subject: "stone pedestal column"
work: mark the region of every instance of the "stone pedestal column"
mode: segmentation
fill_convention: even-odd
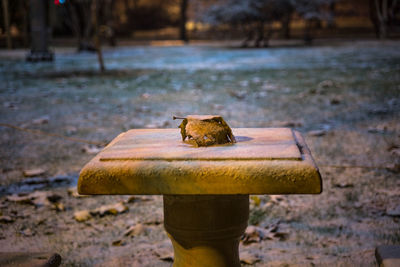
[[[48,46],[50,33],[50,29],[48,23],[48,7],[49,1],[45,0],[30,0],[30,12],[31,34],[31,50],[27,56],[27,60],[35,62],[38,61],[53,61],[53,53],[48,50]]]
[[[207,267],[211,266],[218,267],[233,267],[240,266],[239,253],[238,249],[240,236],[243,234],[247,226],[249,214],[249,199],[248,195],[164,195],[164,226],[172,242],[174,249],[174,267],[181,267],[185,266],[198,267]]]

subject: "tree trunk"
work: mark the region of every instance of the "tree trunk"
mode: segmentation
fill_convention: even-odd
[[[9,22],[10,24],[9,17],[8,0],[2,0],[3,9],[4,25],[4,26],[6,33],[7,48],[10,49],[12,49],[12,42],[10,28]]]
[[[265,41],[264,40],[264,22],[261,21],[257,23],[257,38],[255,40],[254,45],[255,47],[259,47],[261,46],[261,42]]]
[[[242,42],[241,45],[242,48],[246,48],[249,47],[249,43],[253,38],[253,30],[250,25],[249,28],[245,27],[243,27],[246,37]]]
[[[49,35],[50,29],[48,25],[48,8],[49,2],[40,0],[30,0],[30,10],[31,42],[31,50],[26,59],[33,62],[42,61],[53,61],[53,53],[49,51],[48,46],[50,37]]]
[[[281,23],[282,25],[282,33],[284,38],[286,39],[290,39],[290,27],[291,19],[291,15],[290,13],[286,15],[285,15]]]
[[[70,26],[76,37],[76,39],[78,51],[80,51],[80,48],[82,40],[82,32],[79,19],[76,5],[72,1],[70,2],[65,4],[67,9],[68,9],[67,12],[68,13],[70,17],[68,21],[67,19],[66,21]]]
[[[388,1],[386,0],[378,1],[380,0],[375,0],[375,4],[376,12],[377,17],[379,26],[378,29],[379,39],[386,39],[387,37],[387,32],[388,12]]]
[[[23,11],[23,19],[22,23],[23,39],[24,45],[27,49],[29,46],[29,2],[21,2],[21,7]]]
[[[273,29],[271,24],[270,22],[267,26],[267,33],[264,37],[263,43],[263,47],[269,47],[270,44],[269,44],[271,37],[273,33]]]
[[[369,13],[370,19],[374,27],[374,31],[375,31],[376,38],[379,38],[379,23],[377,18],[377,14],[375,0],[369,0]]]
[[[97,0],[92,0],[91,7],[91,14],[92,22],[94,30],[94,41],[99,63],[101,73],[102,72],[106,71],[105,70],[103,59],[100,42],[99,35],[97,11]]]
[[[313,26],[312,20],[308,19],[307,19],[305,23],[306,23],[305,25],[304,40],[306,45],[311,45],[312,43],[313,38],[312,35],[312,24]]]
[[[185,42],[188,42],[188,38],[186,28],[187,18],[187,14],[188,0],[180,0],[180,39]]]

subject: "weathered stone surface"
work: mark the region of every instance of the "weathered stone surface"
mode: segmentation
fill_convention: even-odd
[[[292,194],[296,193],[313,194],[320,193],[322,189],[322,184],[318,170],[304,141],[299,133],[287,128],[240,128],[232,130],[237,138],[237,143],[216,146],[196,148],[182,142],[177,129],[147,129],[131,130],[122,134],[112,141],[108,146],[86,165],[81,172],[78,184],[78,191],[82,194]]]
[[[396,267],[400,266],[400,245],[381,245],[383,246],[378,246],[375,251],[375,255],[378,263],[380,267]]]

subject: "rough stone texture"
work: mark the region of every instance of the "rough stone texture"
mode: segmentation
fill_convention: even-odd
[[[303,139],[299,133],[287,128],[241,128],[232,130],[237,138],[237,143],[208,147],[194,147],[182,142],[177,129],[135,129],[121,134],[115,139],[101,152],[85,166],[81,172],[78,184],[78,190],[80,194],[252,194],[319,194],[322,189],[322,183],[319,172]]]
[[[382,267],[396,267],[400,266],[400,245],[383,245],[378,247],[377,247],[375,251],[375,255],[379,266]]]
[[[164,226],[173,245],[174,249],[174,267],[182,267],[186,266],[205,267],[211,266],[220,267],[240,267],[239,252],[238,246],[240,237],[244,232],[246,228],[249,215],[249,199],[248,195],[223,195],[219,196],[213,195],[190,196],[184,195],[164,195]]]

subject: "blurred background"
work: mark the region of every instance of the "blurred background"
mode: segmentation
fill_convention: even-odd
[[[29,47],[32,23],[35,19],[33,13],[44,12],[40,14],[46,18],[45,23],[53,45],[75,46],[80,50],[91,50],[94,46],[90,37],[96,32],[105,44],[113,46],[131,41],[166,40],[242,40],[242,46],[267,46],[269,39],[287,39],[294,38],[303,39],[308,42],[315,38],[397,38],[400,33],[400,3],[395,0],[310,0],[253,0],[249,1],[229,0],[146,0],[58,0],[50,1],[2,0],[1,10],[0,47]],[[96,22],[97,26],[93,25],[93,16],[99,17]]]

